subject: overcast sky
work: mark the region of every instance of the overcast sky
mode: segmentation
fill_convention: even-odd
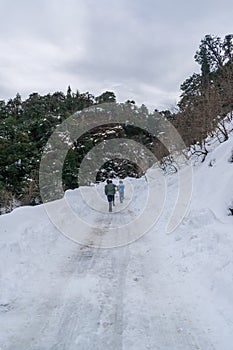
[[[202,39],[207,33],[223,37],[233,32],[233,2],[229,0],[191,0],[96,0],[0,0],[0,99],[9,99],[19,92],[25,100],[32,91],[42,94],[58,91],[66,92],[68,85],[75,91],[84,92],[88,91],[96,96],[107,90],[114,91],[119,102],[134,99],[138,105],[144,103],[150,108],[165,109],[175,105],[180,94],[180,84],[195,72],[199,72],[199,67],[195,62],[193,57]]]

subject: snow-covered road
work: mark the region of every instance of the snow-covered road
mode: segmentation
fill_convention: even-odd
[[[192,232],[182,239],[182,232],[167,236],[158,227],[131,245],[112,249],[101,249],[81,246],[67,239],[55,231],[50,239],[50,246],[48,250],[48,230],[52,229],[47,223],[47,228],[42,227],[39,232],[43,236],[32,242],[30,229],[25,231],[24,249],[11,243],[12,256],[6,257],[13,270],[7,275],[12,282],[3,279],[6,288],[12,287],[11,293],[5,293],[6,301],[1,303],[1,349],[13,350],[24,349],[43,350],[52,349],[77,350],[106,349],[126,350],[156,349],[171,350],[206,349],[230,350],[233,332],[232,309],[226,314],[226,300],[221,297],[214,299],[211,269],[211,256],[203,261],[202,253],[209,249],[213,255],[217,252],[214,246],[217,240],[218,231],[212,232],[209,247],[200,247],[198,238]],[[21,278],[13,285],[11,285],[19,273]],[[46,239],[45,245],[41,246],[41,238]],[[15,266],[11,265],[14,256]],[[115,220],[113,214],[109,221]],[[36,247],[40,240],[38,253]],[[192,244],[196,239],[198,244]],[[191,245],[187,244],[190,239]]]

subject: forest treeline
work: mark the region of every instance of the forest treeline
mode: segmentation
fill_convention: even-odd
[[[10,211],[17,201],[20,205],[40,204],[41,200],[39,192],[38,177],[40,161],[45,145],[56,127],[75,112],[104,103],[112,103],[117,104],[115,93],[109,90],[96,97],[88,92],[82,93],[78,91],[73,92],[69,86],[66,93],[58,92],[42,96],[37,93],[32,93],[24,102],[19,93],[13,98],[6,101],[0,99],[0,204],[1,208],[0,213]],[[195,73],[184,81],[180,88],[182,93],[174,112],[169,110],[149,112],[145,105],[137,106],[134,101],[129,100],[124,103],[119,104],[121,109],[130,109],[148,118],[156,119],[159,113],[170,121],[176,127],[183,139],[189,152],[204,160],[208,152],[206,145],[207,136],[214,136],[221,142],[227,140],[230,131],[228,125],[232,121],[233,101],[233,35],[229,34],[222,38],[207,34],[202,41],[194,57],[200,66],[200,73]],[[74,142],[67,154],[63,167],[63,174],[62,178],[64,190],[78,187],[78,171],[83,158],[95,145],[104,140],[112,138],[129,138],[141,143],[152,151],[158,160],[161,167],[165,170],[169,167],[176,170],[174,158],[155,136],[144,130],[123,123],[118,125],[111,124],[95,128],[82,136]],[[105,163],[98,173],[95,180],[100,181],[110,176],[116,176],[124,178],[126,176],[142,176],[142,171],[138,165],[123,159],[116,159]]]

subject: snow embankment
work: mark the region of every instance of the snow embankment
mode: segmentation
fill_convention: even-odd
[[[226,216],[230,214],[229,207],[233,207],[233,161],[232,157],[233,151],[233,137],[231,136],[229,140],[221,144],[207,155],[205,162],[200,165],[199,164],[195,170],[194,186],[194,195],[192,201],[192,206],[198,208],[207,208],[213,211],[215,215],[225,221]]]

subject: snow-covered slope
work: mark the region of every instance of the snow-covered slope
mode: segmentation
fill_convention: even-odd
[[[233,202],[233,163],[228,162],[233,148],[233,137],[211,152],[204,163],[194,167],[193,195],[189,212],[179,227],[170,234],[166,234],[165,229],[177,191],[175,178],[168,181],[169,185],[167,195],[171,200],[167,201],[160,219],[149,232],[131,244],[111,249],[94,248],[76,243],[62,235],[49,219],[43,206],[18,208],[11,213],[0,217],[0,274],[0,349],[15,350],[56,350],[95,350],[111,349],[139,350],[150,349],[175,350],[204,349],[231,350],[233,341],[233,216],[228,216],[228,208]],[[125,225],[139,215],[147,198],[146,193],[147,182],[143,179],[129,179],[126,183],[127,190],[125,203],[122,207],[117,198],[115,212],[109,215],[102,193],[104,187],[100,185],[97,189],[103,197],[99,204],[107,213],[88,207],[78,190],[66,192],[66,199],[75,213],[92,225],[101,225],[103,235],[108,235],[108,229],[121,225]],[[54,205],[62,207],[62,201],[57,201]],[[60,210],[61,219],[66,220]],[[150,170],[151,177],[154,170]],[[130,200],[132,193],[134,200]]]

